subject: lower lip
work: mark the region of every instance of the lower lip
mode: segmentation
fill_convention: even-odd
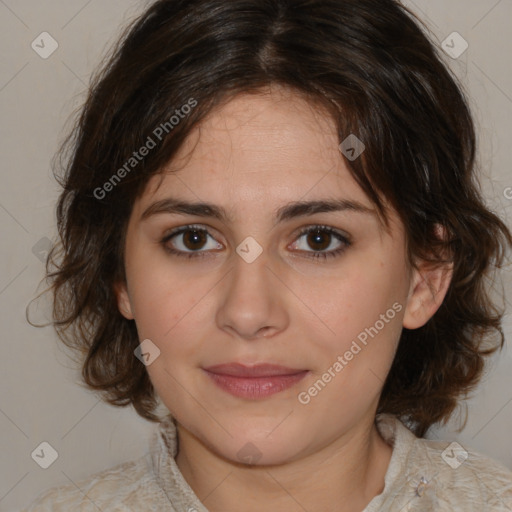
[[[305,371],[291,375],[283,375],[259,377],[243,377],[220,374],[216,374],[205,370],[206,374],[211,378],[216,385],[233,396],[250,399],[254,399],[265,398],[290,388],[302,380],[309,372]]]

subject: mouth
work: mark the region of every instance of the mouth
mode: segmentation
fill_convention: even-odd
[[[295,369],[273,364],[261,364],[250,366],[246,366],[239,363],[229,363],[208,367],[203,369],[207,376],[220,388],[224,391],[234,396],[253,400],[266,398],[270,396],[290,388],[302,380],[309,372],[309,370]]]

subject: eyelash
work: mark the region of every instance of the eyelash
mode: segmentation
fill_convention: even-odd
[[[338,239],[343,245],[337,249],[329,251],[303,251],[308,254],[307,258],[316,259],[320,258],[326,260],[327,258],[340,256],[347,248],[351,246],[351,242],[349,238],[331,227],[323,225],[314,225],[302,229],[296,239],[300,239],[303,235],[318,231],[331,235]],[[202,258],[207,257],[208,251],[193,251],[189,252],[177,250],[166,244],[174,237],[189,231],[197,231],[205,233],[211,236],[209,231],[200,226],[196,225],[187,225],[176,229],[167,234],[160,242],[168,253],[181,257],[190,258]]]

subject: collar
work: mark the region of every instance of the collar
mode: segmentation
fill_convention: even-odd
[[[176,420],[169,414],[158,426],[150,441],[149,461],[151,472],[176,512],[208,512],[184,478],[175,461],[178,450],[178,444]],[[376,419],[376,425],[384,440],[394,448],[385,478],[385,486],[383,492],[377,496],[369,503],[364,512],[371,512],[381,510],[383,505],[387,505],[389,497],[401,491],[406,490],[408,495],[413,497],[424,476],[414,472],[414,464],[410,464],[415,451],[419,447],[418,438],[395,416],[388,414],[377,414]],[[413,468],[412,473],[408,472],[408,468]]]

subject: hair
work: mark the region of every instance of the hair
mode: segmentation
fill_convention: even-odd
[[[145,367],[133,354],[139,343],[135,322],[120,315],[113,285],[124,280],[124,237],[134,201],[143,193],[148,180],[170,162],[188,135],[209,113],[239,94],[256,94],[274,84],[286,87],[321,108],[336,121],[340,142],[353,133],[365,144],[365,152],[353,162],[344,157],[350,172],[386,220],[388,204],[396,210],[405,228],[408,260],[414,269],[419,261],[453,265],[453,275],[446,297],[435,315],[421,328],[402,331],[396,355],[382,391],[377,412],[396,415],[422,438],[432,424],[449,419],[460,399],[473,389],[482,376],[485,358],[503,346],[502,314],[493,302],[486,282],[492,269],[501,267],[512,236],[503,221],[485,206],[476,175],[474,123],[463,90],[414,15],[394,0],[162,0],[154,2],[124,33],[92,79],[87,98],[73,129],[57,155],[62,176],[55,174],[63,188],[56,210],[59,239],[47,260],[47,278],[53,298],[53,323],[61,340],[79,356],[85,385],[100,392],[107,402],[121,406],[131,404],[142,417],[155,422],[158,399]],[[151,139],[157,147],[135,161],[133,153]]]

